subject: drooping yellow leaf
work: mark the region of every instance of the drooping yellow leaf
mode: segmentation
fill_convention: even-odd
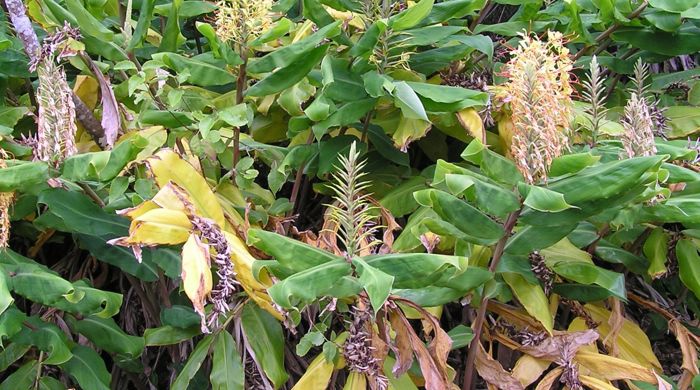
[[[406,153],[410,143],[425,136],[432,126],[430,122],[420,119],[414,119],[401,116],[401,118],[397,128],[392,137],[397,148]]]
[[[172,150],[168,149],[164,149],[148,159],[146,161],[157,184],[161,188],[167,185],[171,181],[184,189],[192,200],[197,214],[212,220],[219,226],[224,226],[225,218],[221,207],[216,197],[209,186],[206,181],[193,166],[181,158]]]
[[[366,390],[366,380],[365,375],[357,372],[351,372],[349,375],[343,390]]]
[[[128,237],[121,240],[119,244],[152,246],[157,245],[176,245],[185,242],[189,235],[191,229],[191,225],[186,215],[180,211],[157,208],[146,211],[131,221]]]
[[[180,188],[176,184],[169,182],[158,191],[151,201],[164,209],[179,211],[183,213],[187,213],[188,208],[192,206],[192,202],[187,194]]]
[[[553,333],[553,318],[549,309],[549,302],[542,288],[539,284],[531,284],[523,277],[519,274],[515,273],[503,273],[503,278],[510,287],[514,294],[530,315],[531,315],[541,323],[550,335]]]
[[[485,131],[484,127],[483,122],[476,109],[470,107],[457,112],[456,115],[457,119],[464,129],[468,131],[471,136],[479,140],[484,144],[486,144]]]
[[[619,350],[619,358],[638,364],[646,368],[653,369],[658,372],[662,372],[662,367],[652,350],[650,341],[644,332],[640,329],[638,325],[626,317],[616,340]],[[607,337],[611,332],[611,328],[608,323],[611,313],[602,307],[591,304],[586,304],[585,308],[595,322],[599,323],[597,330],[603,338]],[[585,322],[582,318],[577,318],[569,325],[569,330],[582,330],[587,329]]]
[[[637,380],[656,384],[656,376],[653,370],[644,367],[638,364],[630,362],[626,360],[594,352],[581,350],[576,355],[574,360],[580,364],[582,368],[585,368],[590,376],[610,381],[616,380],[627,379]]]
[[[511,156],[510,151],[512,142],[512,138],[514,133],[514,125],[512,119],[509,117],[502,117],[497,123],[498,130],[500,138],[506,152],[506,156]]]
[[[593,263],[590,254],[580,249],[571,243],[568,238],[564,238],[555,244],[547,248],[540,251],[548,266],[552,266],[560,262],[580,262]]]
[[[543,359],[538,359],[526,354],[518,359],[512,371],[512,375],[525,387],[526,387],[535,382],[551,364],[551,362]]]
[[[159,206],[153,202],[149,200],[147,200],[138,205],[134,207],[124,209],[117,211],[117,214],[127,217],[131,219],[134,219],[138,217],[151,210],[159,208]]]
[[[292,389],[293,390],[322,389],[326,389],[334,369],[333,363],[327,362],[323,354],[319,354],[308,367],[306,371]]]
[[[579,379],[584,385],[592,390],[619,390],[608,382],[592,377],[584,375],[579,375]]]
[[[195,310],[202,318],[203,325],[205,313],[204,308],[207,295],[211,292],[213,284],[210,266],[210,256],[208,246],[202,243],[197,235],[191,234],[182,249],[182,261],[181,276],[184,290],[186,294],[191,301]]]
[[[559,367],[549,372],[537,385],[536,390],[548,390],[552,388],[555,382],[563,372],[563,368]]]

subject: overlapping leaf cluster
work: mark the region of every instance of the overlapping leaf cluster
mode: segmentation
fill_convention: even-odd
[[[700,303],[700,143],[700,1],[597,1],[488,0],[280,0],[162,1],[4,0],[0,26],[0,291],[0,389],[212,388],[217,389],[446,389],[453,388],[686,389],[700,386],[698,362]]]

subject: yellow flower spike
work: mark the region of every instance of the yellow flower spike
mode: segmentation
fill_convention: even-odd
[[[192,302],[195,311],[199,314],[202,319],[202,331],[207,332],[205,321],[205,314],[204,307],[208,294],[211,292],[213,285],[212,275],[210,267],[210,260],[209,247],[201,242],[197,235],[191,234],[182,249],[182,269],[181,274],[183,287],[186,294]]]

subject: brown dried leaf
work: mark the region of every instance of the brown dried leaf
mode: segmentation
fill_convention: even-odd
[[[446,370],[446,361],[436,361],[433,355],[418,336],[412,328],[410,324],[404,315],[401,313],[397,315],[408,335],[425,381],[425,386],[426,390],[443,390],[449,386],[449,381]],[[433,340],[432,345],[435,340]]]
[[[119,133],[121,126],[121,118],[119,112],[118,104],[110,83],[93,61],[87,55],[82,57],[86,59],[89,66],[99,83],[100,87],[102,107],[102,115],[101,124],[104,131],[104,138],[99,141],[104,146],[111,149],[114,145]]]
[[[691,339],[688,329],[680,323],[677,319],[669,320],[669,328],[675,335],[680,346],[682,354],[682,363],[683,375],[679,384],[679,388],[688,388],[694,376],[700,374],[697,364],[698,358],[697,348],[695,344]]]
[[[388,209],[384,207],[376,200],[370,197],[369,200],[380,212],[382,222],[383,230],[382,244],[378,252],[380,254],[387,254],[392,252],[394,240],[394,232],[402,229],[400,225],[396,221],[394,217]]]
[[[593,343],[599,338],[599,334],[594,330],[587,330],[578,332],[564,332],[556,334],[543,340],[540,344],[531,346],[521,346],[519,350],[533,357],[543,359],[554,361],[560,360],[562,356],[574,356],[581,347]]]
[[[525,388],[512,374],[506,371],[499,362],[493,359],[486,351],[481,343],[477,343],[478,347],[475,364],[478,374],[488,383],[493,385],[502,390],[524,390]]]
[[[396,356],[396,361],[392,369],[393,374],[397,378],[407,372],[413,361],[413,350],[411,345],[411,341],[409,333],[413,331],[412,329],[406,327],[406,323],[400,318],[402,315],[399,310],[392,310],[389,314],[389,318],[392,328],[395,333],[395,341],[391,346]]]
[[[497,302],[493,300],[489,300],[487,310],[496,314],[504,318],[509,323],[515,325],[520,328],[524,328],[526,327],[532,331],[545,331],[545,330],[541,323],[533,318],[525,311],[503,303]]]
[[[617,341],[618,336],[622,329],[625,320],[622,303],[619,299],[612,297],[614,298],[610,298],[611,306],[611,314],[608,320],[608,324],[610,327],[610,331],[603,341],[604,345],[609,348],[613,356],[619,356],[619,347]]]

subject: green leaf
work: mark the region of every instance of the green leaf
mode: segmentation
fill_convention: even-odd
[[[27,345],[23,345],[15,343],[11,343],[6,347],[4,347],[0,353],[0,372],[6,372],[7,369],[24,355],[31,347]]]
[[[486,0],[449,0],[447,1],[442,1],[436,4],[434,4],[428,16],[424,18],[420,25],[430,25],[440,23],[442,23],[451,19],[460,18],[474,13],[485,5]]]
[[[155,53],[152,58],[160,61],[170,68],[179,73],[188,72],[189,76],[187,82],[204,87],[217,86],[233,83],[236,81],[236,77],[222,67],[211,64],[191,58],[189,58],[173,53]]]
[[[31,360],[23,365],[13,373],[7,377],[5,379],[0,385],[0,390],[8,390],[31,389],[35,379],[36,379],[36,375],[37,367],[39,363],[35,360]]]
[[[190,354],[187,361],[178,375],[170,387],[173,390],[188,390],[191,381],[199,370],[202,364],[209,353],[210,347],[214,339],[214,335],[207,335],[201,340]]]
[[[345,279],[353,273],[350,264],[341,259],[332,262],[324,263],[294,274],[275,284],[268,289],[269,296],[279,305],[285,308],[291,308],[299,304],[304,305],[312,302],[317,298],[328,295],[341,298],[356,294],[362,287],[353,279]]]
[[[415,192],[414,195],[415,199],[423,206],[430,207],[445,221],[453,225],[466,235],[470,242],[489,245],[494,243],[500,239],[504,233],[502,226],[495,222],[477,209],[465,202],[445,192],[432,189]]]
[[[549,309],[549,302],[542,288],[539,284],[530,284],[522,275],[515,273],[503,273],[502,276],[511,289],[518,300],[525,308],[529,314],[542,324],[547,331],[551,334],[553,330],[553,317]]]
[[[132,52],[134,48],[142,44],[146,37],[153,15],[155,4],[155,0],[142,0],[137,25],[128,44],[127,51]]]
[[[643,247],[643,251],[646,257],[651,261],[648,270],[648,274],[654,279],[663,275],[667,272],[666,263],[668,252],[668,242],[669,238],[663,228],[659,227],[652,230],[645,242]]]
[[[383,305],[386,301],[391,291],[394,280],[394,277],[370,265],[360,258],[353,258],[352,262],[357,268],[360,274],[359,281],[369,296],[370,302],[375,312],[379,312]]]
[[[421,176],[414,176],[400,184],[384,195],[379,201],[381,205],[389,210],[394,217],[401,217],[416,210],[419,206],[415,199],[413,197],[413,193],[427,188],[427,180]]]
[[[216,337],[214,341],[214,349],[212,357],[212,368],[210,376],[210,380],[213,390],[243,390],[245,374],[240,355],[233,338],[230,333],[223,330]]]
[[[73,378],[83,389],[108,390],[111,376],[107,370],[104,362],[98,354],[92,349],[79,345],[75,345],[71,351],[73,356],[69,361],[61,365],[61,368]]]
[[[13,160],[7,160],[7,167],[0,170],[0,192],[11,192],[15,191],[32,192],[33,188],[45,182],[49,179],[48,170],[48,166],[43,162],[29,162]]]
[[[400,31],[408,29],[415,26],[428,16],[434,4],[434,0],[421,0],[421,1],[398,14],[390,20],[390,27],[395,31]]]
[[[78,0],[65,0],[66,6],[71,15],[75,17],[77,24],[73,25],[80,28],[83,33],[105,41],[112,41],[114,37],[114,33],[108,29],[103,25],[85,9],[82,3]]]
[[[452,341],[451,350],[460,349],[469,345],[472,340],[474,336],[472,329],[464,325],[459,324],[448,332],[447,333],[450,337]]]
[[[557,157],[552,162],[550,169],[550,177],[553,177],[576,173],[589,166],[592,166],[600,160],[601,156],[595,156],[589,152],[590,153],[583,153],[569,154]]]
[[[643,28],[622,28],[615,32],[612,36],[614,40],[627,43],[636,48],[667,56],[677,56],[696,52],[700,50],[700,40],[697,39],[698,28],[681,28],[672,33],[663,31]]]
[[[161,346],[177,344],[183,341],[193,338],[201,333],[199,326],[184,329],[168,325],[155,328],[149,328],[144,331],[144,337],[146,346]]]
[[[679,265],[679,276],[681,280],[695,295],[700,300],[700,254],[698,253],[698,249],[692,240],[683,238],[676,243],[676,254]]]
[[[179,10],[184,0],[173,0],[172,3],[163,35],[158,51],[161,52],[176,52],[181,42],[184,42],[180,29]]]
[[[57,326],[43,321],[36,317],[30,317],[25,322],[23,329],[13,339],[13,341],[22,345],[32,345],[43,351],[48,353],[48,357],[41,363],[53,365],[65,363],[72,359],[73,355],[67,344],[68,341],[64,332]],[[29,324],[32,328],[31,329],[25,324]]]
[[[89,316],[79,320],[69,316],[68,321],[72,328],[86,337],[99,348],[103,349],[109,352],[125,355],[131,358],[135,358],[141,355],[146,342],[143,338],[129,335],[124,332],[111,318],[106,319],[95,316]]]
[[[403,289],[421,288],[426,287],[444,277],[448,278],[454,275],[456,271],[465,270],[467,261],[464,257],[419,253],[395,253],[397,254],[378,255],[366,256],[364,259],[369,265],[395,278],[392,285],[396,288]]]
[[[266,375],[272,382],[275,388],[278,388],[287,381],[288,375],[284,367],[284,350],[285,340],[280,323],[268,313],[253,303],[247,303],[243,309],[241,315],[242,328],[248,343],[253,351],[255,360],[260,366]]]
[[[425,121],[429,121],[422,103],[415,91],[404,81],[397,82],[394,82],[394,91],[393,93],[395,105],[400,108],[404,117],[411,119],[420,119]]]
[[[527,186],[527,194],[523,203],[532,209],[544,212],[551,212],[553,213],[576,207],[569,204],[565,201],[563,194],[553,191],[549,189],[537,186]]]
[[[564,278],[578,283],[587,285],[594,284],[604,288],[612,295],[626,301],[625,279],[623,274],[611,271],[598,267],[591,263],[578,261],[551,261],[545,256],[546,264],[558,275]]]
[[[303,58],[296,62],[276,71],[259,81],[246,91],[246,95],[251,96],[262,96],[274,94],[282,91],[292,86],[304,78],[321,60],[325,54],[329,46],[327,44],[316,47],[306,54]]]
[[[293,272],[299,272],[326,263],[345,261],[340,257],[332,254],[328,252],[293,239],[271,232],[259,229],[251,229],[248,233],[248,243],[265,252],[272,256],[284,266]]]
[[[9,283],[7,276],[4,272],[0,272],[0,316],[14,301],[14,300],[10,293]]]
[[[278,68],[284,68],[294,64],[303,57],[307,57],[312,51],[316,50],[324,39],[331,38],[338,35],[341,31],[340,26],[341,22],[337,21],[321,28],[316,32],[308,37],[299,41],[276,50],[259,59],[251,61],[247,68],[250,73],[257,74],[270,72]]]
[[[695,7],[699,5],[700,1],[696,0],[650,0],[649,3],[652,7],[663,10],[676,13],[680,13]]]

